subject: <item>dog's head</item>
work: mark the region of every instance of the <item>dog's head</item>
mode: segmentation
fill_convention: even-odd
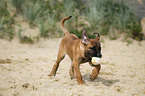
[[[96,37],[95,39],[89,39],[86,34],[86,30],[84,30],[82,34],[82,42],[85,46],[85,56],[88,60],[90,62],[92,57],[97,57],[101,58],[102,57],[101,50],[100,38],[100,34],[96,33],[92,33],[97,36]]]

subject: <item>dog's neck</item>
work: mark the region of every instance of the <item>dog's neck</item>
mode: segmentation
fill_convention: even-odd
[[[87,45],[82,44],[84,43],[80,43],[80,50],[82,51],[80,55],[79,62],[82,63],[89,62],[90,59],[88,55],[87,56],[87,52],[86,47],[83,47]],[[81,42],[81,38],[80,41]]]

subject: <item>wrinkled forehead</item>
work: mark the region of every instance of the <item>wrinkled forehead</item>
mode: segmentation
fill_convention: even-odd
[[[89,43],[91,47],[92,46],[98,46],[99,47],[100,46],[100,42],[96,39],[90,39]]]

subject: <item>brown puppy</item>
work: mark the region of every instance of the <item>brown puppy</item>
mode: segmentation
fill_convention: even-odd
[[[60,44],[59,51],[57,57],[57,59],[54,65],[52,70],[49,75],[50,76],[56,75],[56,72],[59,66],[59,64],[63,59],[67,53],[68,57],[69,56],[72,61],[71,67],[69,72],[72,79],[76,77],[74,76],[76,75],[77,80],[78,84],[84,84],[83,79],[82,81],[82,76],[80,72],[79,67],[81,63],[89,62],[90,65],[96,68],[93,69],[91,76],[90,74],[90,79],[94,79],[98,76],[101,66],[100,68],[100,64],[98,65],[93,65],[91,62],[91,58],[94,57],[102,57],[101,52],[101,46],[99,41],[100,37],[101,36],[97,33],[95,33],[96,35],[96,39],[89,39],[86,35],[86,31],[84,30],[82,34],[82,39],[79,39],[76,35],[72,34],[70,34],[68,30],[64,27],[64,22],[72,17],[70,16],[62,19],[61,23],[61,27],[65,35],[62,39],[61,43]],[[74,73],[75,71],[75,74]]]

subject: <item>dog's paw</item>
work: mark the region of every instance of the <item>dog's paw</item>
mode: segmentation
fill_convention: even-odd
[[[97,76],[90,75],[90,80],[93,80],[97,78]]]
[[[52,76],[52,74],[48,74],[48,76]]]
[[[50,74],[47,75],[49,76],[54,76],[55,78],[55,74],[50,73]]]
[[[72,80],[77,78],[73,75],[74,76],[69,76],[71,77],[71,81]]]
[[[82,81],[83,82],[78,82],[78,85],[81,85],[84,84],[82,85],[86,84]]]

